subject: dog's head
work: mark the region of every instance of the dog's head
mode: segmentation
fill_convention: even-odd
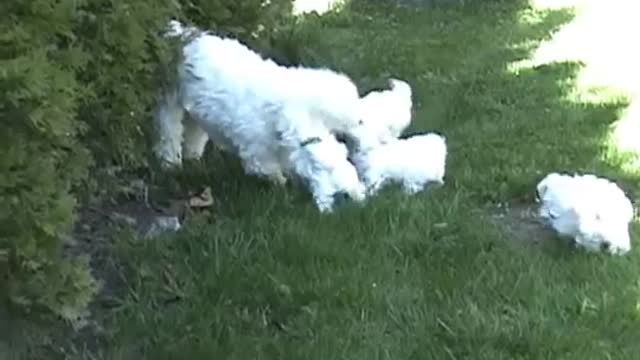
[[[570,190],[575,192],[573,211],[578,223],[578,234],[575,239],[579,244],[591,250],[598,250],[612,254],[621,255],[627,253],[631,247],[631,240],[629,230],[629,224],[633,218],[633,206],[621,189],[612,181],[589,174],[583,175],[574,174],[573,176],[565,176],[565,179],[569,179]]]
[[[406,148],[415,154],[425,154],[424,163],[425,167],[428,168],[430,177],[428,181],[437,186],[444,184],[444,178],[446,169],[447,147],[445,136],[435,133],[430,133],[422,135],[417,135],[409,138],[409,141],[414,141],[416,145]]]
[[[364,184],[360,182],[350,181],[342,184],[342,189],[333,195],[338,197],[345,196],[351,200],[357,203],[362,203],[366,198],[367,190]]]
[[[595,211],[586,212],[573,210],[578,221],[578,233],[576,237],[576,242],[581,246],[591,251],[600,251],[616,255],[622,255],[631,250],[631,240],[629,232],[628,223],[622,219],[610,217]]]
[[[412,90],[408,83],[397,79],[389,79],[389,89],[373,90],[369,92],[359,100],[358,104],[361,122],[350,130],[348,135],[354,139],[360,151],[364,151],[387,143],[391,140],[398,138],[402,133],[410,124],[413,117]]]
[[[327,183],[325,187],[334,189],[334,195],[344,194],[354,201],[359,202],[365,200],[365,188],[359,178],[355,167],[348,160],[348,150],[345,144],[338,141],[333,137],[329,137],[306,145],[315,160],[316,168],[325,174]]]

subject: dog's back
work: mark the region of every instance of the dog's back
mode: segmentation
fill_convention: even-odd
[[[218,100],[226,106],[225,114],[235,114],[235,118],[242,118],[273,113],[273,117],[286,122],[291,126],[303,128],[319,126],[335,131],[347,132],[358,125],[360,121],[357,86],[345,75],[328,69],[280,66],[270,59],[263,57],[235,39],[226,38],[207,33],[203,33],[184,47],[184,61],[181,69],[182,87],[187,99],[199,99],[208,98]]]
[[[360,181],[356,169],[347,159],[348,151],[347,146],[337,141],[331,134],[327,134],[318,140],[302,146],[292,154],[292,163],[297,173],[303,177],[310,186],[316,200],[321,199],[319,205],[322,209],[322,202],[333,203],[332,197],[338,193],[345,193],[352,199],[356,201],[364,201],[365,193],[364,185]]]
[[[436,134],[432,134],[415,135],[405,139],[399,139],[393,142],[389,154],[393,154],[393,159],[388,158],[391,167],[396,167],[401,173],[412,173],[416,176],[442,179],[444,176],[444,172],[447,154],[446,141],[444,137]]]
[[[211,81],[222,75],[226,79],[225,84],[233,83],[245,87],[254,87],[258,84],[271,85],[277,78],[279,66],[272,61],[263,58],[257,53],[235,39],[222,37],[204,32],[183,48],[185,66],[195,77],[207,81]]]
[[[629,222],[633,216],[633,208],[629,200],[621,189],[614,183],[606,179],[590,174],[572,176],[567,174],[551,173],[544,178],[537,186],[538,196],[543,203],[544,217],[555,217],[573,207],[577,211],[592,209],[591,212],[598,213],[598,217],[605,218],[621,219]]]
[[[422,183],[434,182],[443,184],[445,172],[447,151],[445,137],[432,133],[430,134],[417,135],[404,139],[395,139],[387,143],[354,156],[354,163],[367,183],[374,183],[389,180],[405,182]]]

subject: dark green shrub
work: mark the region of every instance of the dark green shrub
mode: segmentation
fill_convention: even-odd
[[[222,35],[231,35],[245,41],[249,41],[263,37],[281,24],[283,20],[288,18],[292,10],[292,0],[246,0],[242,1],[226,0],[179,0],[183,14],[183,18],[202,28],[211,30]]]
[[[22,1],[18,2],[3,2],[0,9],[6,18],[0,26],[0,91],[5,95],[0,98],[0,120],[2,128],[0,135],[0,232],[0,253],[5,254],[0,260],[4,287],[13,301],[25,305],[43,306],[72,321],[79,317],[97,288],[85,261],[63,258],[61,237],[68,232],[72,223],[75,202],[70,190],[86,178],[89,161],[88,151],[77,140],[84,127],[74,116],[79,102],[87,90],[75,80],[75,71],[87,64],[87,56],[80,48],[74,45],[72,29],[75,13],[73,1]]]
[[[174,2],[169,0],[130,1],[124,0],[90,0],[82,7],[73,30],[81,47],[91,55],[87,66],[77,77],[91,91],[91,95],[80,105],[79,116],[88,126],[88,131],[83,139],[99,165],[115,164],[129,166],[145,166],[148,158],[149,141],[152,137],[152,113],[157,95],[175,70],[176,52],[171,43],[162,38],[162,32],[171,16],[177,12]]]
[[[160,34],[174,9],[171,3],[159,1],[135,2],[129,5],[127,1],[29,0],[20,2],[3,2],[0,9],[8,18],[1,26],[0,49],[0,88],[5,96],[0,99],[0,119],[3,129],[0,139],[0,266],[5,280],[3,284],[13,302],[29,306],[43,306],[66,319],[77,320],[99,287],[90,274],[87,260],[64,256],[62,239],[69,232],[74,219],[76,191],[86,185],[92,158],[96,159],[98,165],[114,162],[139,165],[144,163],[150,110],[155,102],[155,95],[166,78],[158,71],[168,68],[174,52]]]
[[[152,111],[159,93],[175,73],[176,45],[162,38],[162,31],[170,18],[175,18],[223,33],[232,34],[256,48],[268,51],[271,37],[291,11],[291,0],[272,0],[268,6],[263,0],[172,1],[168,0],[23,0],[1,2],[0,9],[5,19],[0,25],[0,89],[4,95],[0,100],[0,231],[0,287],[16,303],[29,307],[43,307],[68,320],[81,318],[86,307],[99,286],[91,276],[87,259],[65,256],[62,240],[69,232],[73,223],[77,196],[91,180],[90,169],[114,164],[132,167],[146,166],[153,134]]]
[[[179,19],[193,24],[203,29],[207,29],[221,35],[230,36],[238,39],[263,55],[279,57],[282,53],[279,49],[275,49],[272,40],[273,36],[282,26],[290,23],[291,13],[293,6],[293,0],[246,0],[242,1],[232,0],[179,0],[183,16]],[[283,62],[288,60],[282,57]]]

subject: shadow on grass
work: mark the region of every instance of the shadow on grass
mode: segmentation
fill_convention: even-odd
[[[559,63],[515,71],[512,65],[528,57],[533,49],[573,16],[569,11],[533,11],[522,1],[496,1],[430,9],[396,8],[373,2],[354,1],[344,12],[306,18],[280,42],[304,45],[287,50],[295,62],[332,67],[352,75],[363,92],[382,85],[390,75],[405,79],[413,86],[417,116],[409,132],[436,130],[446,135],[449,143],[448,186],[411,198],[389,189],[362,208],[347,206],[334,215],[319,215],[301,188],[278,188],[243,174],[237,160],[212,152],[200,163],[189,164],[182,173],[157,179],[164,189],[179,193],[201,186],[211,186],[216,203],[210,215],[195,217],[180,234],[147,241],[125,236],[118,239],[119,254],[128,265],[127,290],[116,310],[103,310],[108,330],[101,352],[108,359],[218,358],[241,359],[274,358],[302,359],[445,358],[504,359],[527,358],[633,358],[627,339],[633,339],[636,302],[635,275],[640,268],[631,261],[637,254],[619,260],[583,256],[556,248],[555,257],[543,252],[528,253],[504,245],[503,236],[473,211],[489,202],[529,201],[533,186],[548,171],[594,170],[629,184],[634,179],[618,170],[602,140],[625,102],[618,97],[598,104],[581,102],[572,85],[580,64]]]

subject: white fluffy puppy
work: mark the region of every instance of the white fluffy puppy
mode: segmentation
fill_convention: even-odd
[[[631,248],[631,241],[629,231],[629,224],[633,217],[633,208],[631,202],[617,185],[609,180],[592,175],[574,175],[551,173],[544,178],[538,183],[536,191],[537,197],[540,203],[539,214],[560,236],[573,238],[577,245],[591,251],[603,251],[613,254],[621,255],[627,253]]]
[[[215,143],[233,151],[239,156],[247,173],[265,176],[279,183],[284,183],[290,152],[299,147],[300,142],[320,131],[348,132],[361,123],[358,106],[359,96],[355,85],[347,76],[327,69],[287,68],[261,56],[236,40],[221,37],[189,27],[183,27],[178,21],[171,21],[169,36],[190,37],[182,50],[183,58],[178,68],[178,77],[176,86],[164,96],[158,107],[156,118],[161,139],[154,149],[159,158],[170,165],[180,165],[183,156],[197,158],[201,155],[209,137]]]
[[[395,139],[373,148],[357,152],[352,159],[362,180],[367,188],[369,194],[375,194],[385,185],[392,182],[401,184],[406,193],[412,194],[422,191],[430,182],[439,185],[444,184],[444,180],[447,152],[446,137],[433,133],[428,134],[415,135],[406,139]]]
[[[398,138],[402,133],[411,123],[413,111],[412,90],[410,86],[407,82],[397,79],[389,79],[390,90],[374,91],[370,92],[360,99],[360,108],[363,125],[357,129],[355,136],[357,144],[361,149],[370,148]]]
[[[292,152],[290,160],[294,171],[305,181],[310,188],[315,202],[319,210],[323,212],[332,212],[336,194],[347,194],[353,201],[360,202],[365,199],[366,193],[364,185],[360,182],[356,168],[347,160],[348,150],[345,145],[337,141],[335,137],[328,132],[322,135],[309,139],[301,144],[298,149]]]

